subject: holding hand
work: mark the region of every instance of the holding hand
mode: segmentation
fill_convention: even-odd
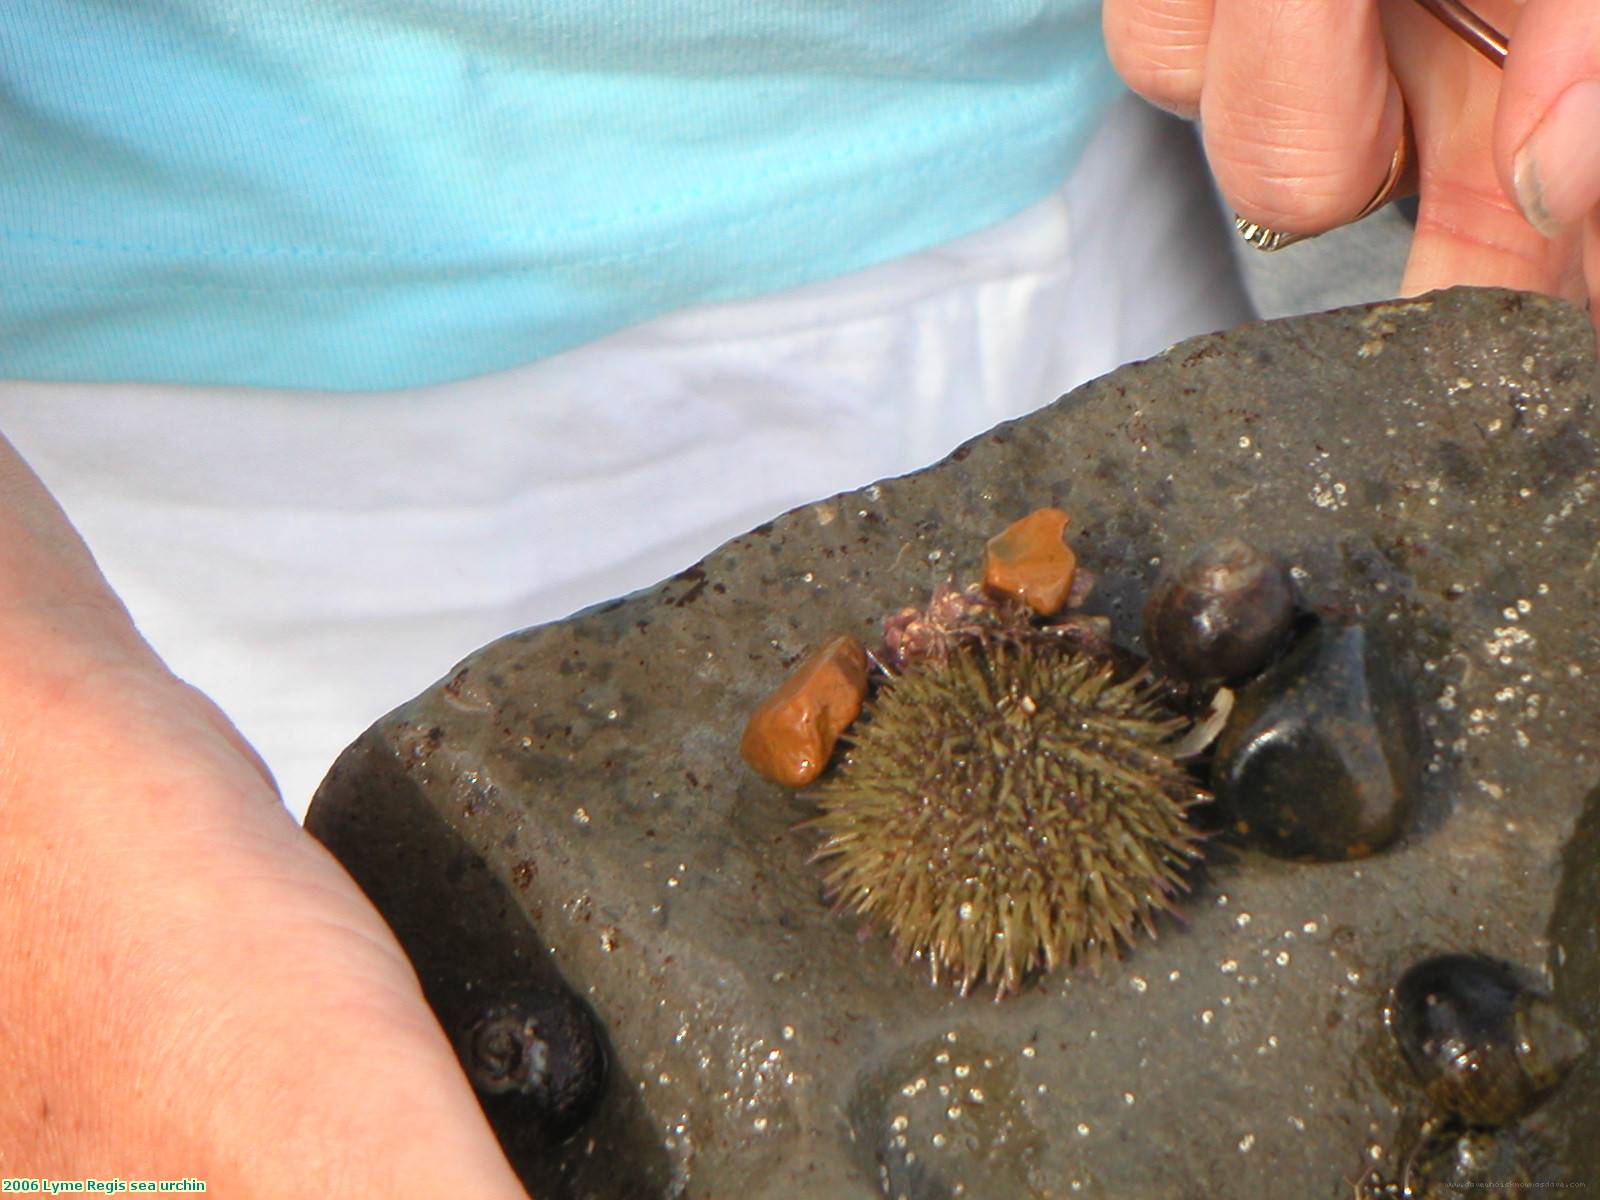
[[[1503,285],[1587,300],[1600,313],[1600,6],[1589,0],[1470,0],[1475,11],[1511,38],[1503,74],[1414,0],[1104,0],[1104,25],[1113,62],[1132,88],[1166,109],[1201,118],[1207,154],[1224,195],[1242,217],[1273,230],[1312,235],[1349,222],[1381,195],[1397,160],[1410,160],[1417,173],[1421,209],[1403,286],[1410,293],[1457,284]]]
[[[524,1198],[396,940],[353,882],[283,809],[264,766],[215,706],[171,675],[142,640],[71,527],[35,477],[0,438],[0,1166],[0,1177],[203,1179],[210,1194],[256,1200],[304,1196]]]

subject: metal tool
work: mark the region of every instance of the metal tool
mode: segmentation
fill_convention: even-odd
[[[1504,68],[1509,46],[1508,38],[1459,0],[1416,0],[1420,5],[1434,16],[1449,29],[1498,68]]]

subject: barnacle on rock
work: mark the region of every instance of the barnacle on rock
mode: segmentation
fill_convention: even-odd
[[[1048,644],[989,637],[957,640],[945,656],[886,680],[846,739],[848,751],[811,795],[822,811],[811,823],[824,837],[816,858],[825,864],[825,886],[839,905],[887,928],[901,957],[924,957],[934,979],[953,978],[965,994],[980,978],[995,986],[998,998],[1017,991],[1030,971],[1112,955],[1160,910],[1169,908],[1202,839],[1186,819],[1189,808],[1209,797],[1162,746],[1187,723],[1164,706],[1160,687],[1142,675],[1118,681],[1106,660]]]

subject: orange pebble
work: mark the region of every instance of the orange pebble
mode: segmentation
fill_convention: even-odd
[[[984,587],[992,595],[1019,599],[1039,615],[1056,613],[1066,601],[1076,572],[1076,556],[1062,536],[1070,518],[1064,511],[1051,507],[1037,510],[1022,518],[986,543]]]
[[[798,665],[773,694],[767,698],[750,718],[740,743],[740,753],[747,763],[765,778],[786,786],[798,787],[813,781],[826,766],[838,737],[860,711],[866,692],[866,657],[861,643],[847,635],[832,639]]]

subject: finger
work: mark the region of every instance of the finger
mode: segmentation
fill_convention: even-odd
[[[1518,19],[1507,62],[1493,140],[1499,177],[1531,223],[1549,235],[1576,225],[1600,202],[1600,5],[1593,0],[1529,0]]]
[[[1572,237],[1550,241],[1529,225],[1500,184],[1495,166],[1491,138],[1501,79],[1498,70],[1478,56],[1417,5],[1397,0],[1385,9],[1385,24],[1393,61],[1407,100],[1421,169],[1419,216],[1402,287],[1408,294],[1461,284],[1509,287],[1570,295],[1574,284],[1575,243]],[[1517,15],[1510,0],[1479,0],[1475,7],[1502,29],[1511,28]]]
[[[1206,148],[1219,185],[1240,215],[1274,229],[1303,233],[1321,232],[1349,220],[1374,196],[1387,173],[1401,140],[1404,114],[1399,90],[1389,68],[1374,0],[1218,0],[1205,66],[1202,119]]]
[[[1600,208],[1591,212],[1582,235],[1583,245],[1583,266],[1587,284],[1586,289],[1591,321],[1600,334]]]
[[[1104,0],[1102,14],[1104,36],[1112,64],[1131,89],[1160,107],[1190,118],[1198,114],[1204,74],[1206,51],[1214,7],[1214,0]]]

